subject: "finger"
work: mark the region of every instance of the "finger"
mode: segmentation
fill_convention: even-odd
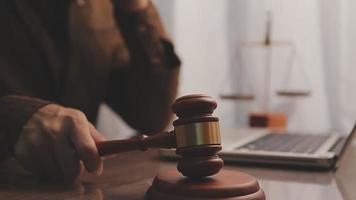
[[[104,136],[96,130],[96,129],[93,124],[89,123],[89,127],[91,135],[96,143],[99,142],[105,141],[106,140]]]
[[[106,139],[102,134],[98,132],[92,124],[90,124],[90,131],[94,140],[96,143],[104,141],[106,141]],[[109,156],[105,156],[101,157],[103,161],[104,160],[106,160],[104,159],[115,157],[115,155],[107,155]]]
[[[88,172],[95,173],[99,175],[101,173],[102,167],[102,161],[98,153],[94,140],[91,135],[89,127],[89,122],[81,120],[81,121],[76,120],[76,122],[72,130],[71,139],[80,158],[83,161],[85,168]]]
[[[91,135],[95,142],[95,143],[99,142],[104,141],[106,140],[104,136],[96,130],[96,129],[90,122],[89,124],[89,128]],[[103,170],[103,164],[101,163],[98,170],[97,169],[97,174],[100,175],[101,175],[101,174]],[[101,158],[102,160],[104,159],[102,158]]]
[[[75,152],[74,148],[68,139],[67,135],[65,134],[61,134],[64,136],[62,136],[55,142],[54,147],[55,160],[56,160],[59,166],[62,178],[63,181],[68,182],[73,182],[79,177],[82,172],[82,167],[79,160],[78,156]]]
[[[42,133],[35,129],[28,129],[25,127],[24,131],[26,131],[25,134],[21,134],[16,144],[15,149],[15,154],[16,158],[26,169],[42,178],[51,179],[55,179],[60,177],[58,167],[55,163],[56,163],[53,157],[53,153],[50,142],[43,137],[41,137]]]

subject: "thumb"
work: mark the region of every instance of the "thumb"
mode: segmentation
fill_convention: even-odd
[[[93,139],[96,143],[99,142],[106,141],[106,139],[101,133],[97,131],[93,124],[89,123],[89,127],[90,133]]]

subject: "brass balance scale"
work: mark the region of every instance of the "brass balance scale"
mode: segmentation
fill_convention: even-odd
[[[246,67],[243,62],[242,53],[244,51],[252,48],[257,49],[261,49],[265,51],[265,72],[264,95],[265,100],[264,103],[264,111],[260,112],[253,112],[249,114],[249,125],[252,127],[265,127],[280,130],[285,130],[287,125],[287,117],[284,113],[272,112],[270,108],[270,95],[271,87],[272,65],[272,52],[274,48],[284,48],[289,49],[289,54],[286,65],[287,72],[284,77],[283,88],[276,91],[276,95],[283,97],[294,98],[307,97],[311,95],[311,90],[307,89],[295,89],[289,88],[289,83],[295,70],[299,70],[300,76],[308,86],[310,82],[307,78],[306,74],[301,64],[296,65],[297,52],[295,44],[290,41],[273,41],[271,36],[272,28],[272,17],[270,12],[267,12],[266,29],[266,33],[264,41],[253,41],[243,42],[238,45],[235,58],[239,68],[238,72],[240,75],[239,86],[235,93],[224,93],[220,94],[220,98],[224,100],[245,101],[254,101],[256,98],[251,89],[246,87],[253,85],[250,83],[245,83],[249,80],[242,81],[248,77]]]

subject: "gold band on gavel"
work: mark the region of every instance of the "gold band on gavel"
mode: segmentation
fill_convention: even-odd
[[[202,122],[198,123],[195,123],[183,125],[176,126],[175,129],[176,139],[177,143],[177,147],[180,148],[193,146],[206,145],[217,144],[221,144],[219,127],[219,123],[217,122]]]

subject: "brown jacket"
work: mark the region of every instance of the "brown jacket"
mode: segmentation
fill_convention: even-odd
[[[0,7],[0,144],[0,159],[11,155],[18,136],[23,126],[35,111],[49,102],[53,102],[83,111],[91,122],[95,122],[99,104],[105,102],[120,115],[133,127],[144,132],[153,132],[165,128],[170,117],[170,105],[176,94],[180,63],[166,34],[163,29],[158,16],[152,4],[148,9],[134,13],[121,13],[118,6],[110,0],[87,0],[85,5],[80,5],[71,0],[0,0]]]

